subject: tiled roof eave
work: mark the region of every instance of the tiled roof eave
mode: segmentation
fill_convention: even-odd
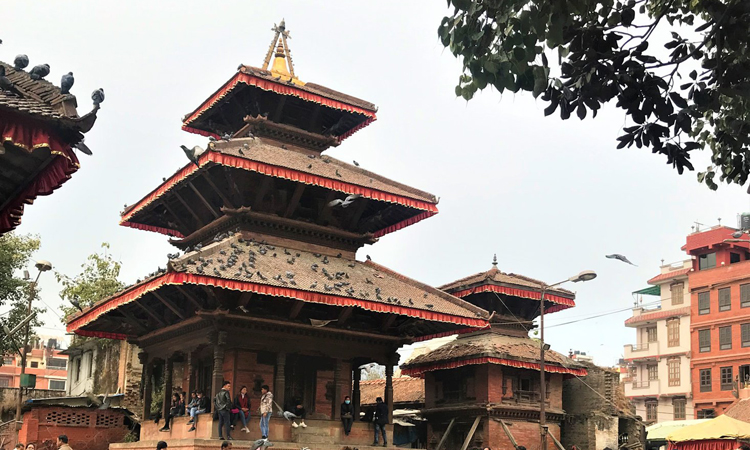
[[[418,377],[422,377],[425,373],[437,370],[446,370],[460,367],[468,365],[497,364],[540,371],[541,368],[538,362],[532,361],[517,357],[488,353],[461,357],[461,358],[441,360],[420,363],[414,362],[405,364],[401,366],[402,374]],[[583,376],[587,375],[586,369],[582,367],[566,367],[554,362],[545,362],[545,372],[556,373],[560,373],[577,376]]]

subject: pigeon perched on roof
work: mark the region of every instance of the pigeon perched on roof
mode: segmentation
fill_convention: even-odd
[[[635,264],[628,260],[628,258],[623,255],[619,254],[611,254],[609,255],[605,255],[606,258],[611,259],[616,259],[623,262],[631,265],[636,266]]]
[[[77,149],[83,153],[89,156],[93,154],[89,147],[84,143],[85,139],[86,138],[84,138],[73,147]]]
[[[20,96],[21,94],[20,92],[6,76],[5,66],[0,65],[0,90],[11,92]]]
[[[27,55],[23,54],[20,54],[15,57],[14,62],[14,69],[18,71],[25,69],[29,64],[29,59]]]
[[[69,94],[72,87],[75,81],[73,73],[69,71],[69,73],[63,75],[61,79],[61,94]]]
[[[740,230],[739,230],[732,233],[732,237],[736,239],[737,238],[741,238],[745,233],[744,231]]]
[[[33,67],[29,73],[32,80],[40,80],[49,75],[50,71],[50,66],[47,64],[42,64]]]
[[[93,91],[91,96],[93,103],[95,107],[99,107],[102,102],[103,104],[103,102],[105,98],[104,89],[102,88],[96,89],[98,90]]]
[[[190,149],[183,145],[179,146],[182,148],[185,154],[191,162],[192,162],[198,167],[200,167],[198,160],[199,157],[205,150],[198,146],[195,146],[191,149]]]
[[[83,310],[80,304],[77,299],[72,298],[68,300],[71,304],[73,306],[81,312],[83,312]]]

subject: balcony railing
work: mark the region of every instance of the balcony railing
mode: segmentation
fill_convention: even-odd
[[[650,387],[650,381],[652,380],[643,380],[641,381],[633,381],[632,384],[632,388],[635,389],[645,389]]]
[[[650,343],[646,342],[645,343],[635,344],[631,344],[631,351],[635,352],[638,351],[645,351],[649,349],[649,344]]]

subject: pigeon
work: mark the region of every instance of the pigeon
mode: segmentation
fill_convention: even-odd
[[[256,450],[272,446],[275,445],[266,438],[262,438],[255,441],[254,441],[250,447],[250,450]]]
[[[244,313],[249,313],[249,309],[248,311],[247,308],[241,305],[237,308],[239,309]]]
[[[20,54],[15,57],[14,64],[14,69],[18,71],[20,71],[26,68],[29,64],[29,59],[27,55],[23,54]]]
[[[374,362],[372,362],[359,366],[360,371],[361,370],[370,370],[378,366],[378,364]]]
[[[357,199],[361,198],[361,194],[352,194],[343,199],[335,199],[328,203],[328,206],[332,208],[337,206],[341,206],[342,208],[346,208],[352,204]]]
[[[309,319],[312,326],[317,327],[323,327],[333,322],[337,322],[337,319],[329,320],[322,320],[312,319],[313,318]]]
[[[42,64],[33,67],[29,73],[32,80],[40,80],[49,75],[50,71],[50,66],[47,64]]]
[[[21,94],[13,84],[6,76],[5,66],[0,65],[0,90],[12,92],[20,96]]]
[[[198,162],[198,158],[205,150],[200,147],[196,146],[190,149],[183,145],[181,147],[190,161],[194,163],[197,167],[201,167]]]
[[[226,133],[221,136],[221,140],[227,141],[231,139],[232,138],[232,134],[230,133]]]
[[[79,310],[81,312],[83,312],[83,310],[78,300],[71,298],[73,299],[69,299],[70,304]]]
[[[736,239],[739,238],[740,238],[744,235],[744,231],[739,230],[733,233],[732,232],[732,237]]]
[[[361,165],[355,160],[353,160],[353,164],[358,167]]]
[[[366,255],[366,257],[367,261],[371,261],[372,260],[370,256],[371,255]]]
[[[70,72],[62,76],[61,81],[61,94],[69,94],[75,80],[72,72]]]
[[[291,421],[294,419],[299,418],[297,415],[289,411],[284,411],[282,414],[282,415],[286,420]]]
[[[98,90],[93,91],[91,96],[93,103],[95,107],[99,107],[102,102],[103,104],[103,102],[105,98],[104,89],[102,88],[96,89]]]
[[[111,406],[111,399],[108,395],[105,395],[100,406],[97,408],[100,410],[105,410],[110,408]]]
[[[84,137],[80,142],[76,143],[74,147],[83,153],[89,156],[93,154],[89,147],[84,143],[85,139]]]
[[[628,260],[628,258],[623,255],[619,254],[611,254],[609,255],[605,255],[606,258],[611,259],[616,259],[623,262],[631,265],[636,266],[635,264]]]

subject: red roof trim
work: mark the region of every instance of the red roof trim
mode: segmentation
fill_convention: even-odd
[[[629,318],[625,322],[626,325],[636,323],[656,320],[671,317],[679,317],[686,316],[690,315],[690,306],[680,308],[676,309],[643,314]]]
[[[451,295],[461,298],[473,294],[485,292],[494,292],[513,296],[517,297],[537,300],[541,300],[541,292],[532,291],[523,289],[500,286],[492,284],[485,284],[468,289],[455,292]],[[550,302],[557,303],[557,305],[546,309],[545,312],[550,313],[576,306],[574,300],[553,294],[545,293],[545,300]]]
[[[693,269],[690,268],[682,269],[666,273],[660,274],[647,281],[648,284],[653,284],[657,282],[666,280],[687,274]]]
[[[234,89],[238,83],[242,83],[259,88],[266,91],[271,91],[283,95],[289,95],[332,108],[346,111],[363,115],[367,117],[365,121],[346,133],[337,137],[339,143],[355,132],[376,120],[376,116],[374,112],[315,94],[304,91],[292,86],[271,81],[244,73],[238,72],[221,88],[192,113],[183,123],[182,129],[189,132],[198,132],[197,134],[219,137],[213,133],[197,130],[189,125]]]
[[[376,238],[418,222],[437,213],[437,208],[434,204],[357,185],[289,169],[249,160],[242,158],[213,151],[207,149],[199,159],[201,169],[211,162],[222,165],[257,172],[266,175],[289,180],[323,187],[348,194],[359,194],[366,198],[398,204],[408,207],[422,210],[425,212],[373,233]],[[129,221],[134,215],[155,201],[168,191],[176,187],[179,183],[199,170],[195,164],[190,163],[173,175],[127,211],[120,220],[120,225],[137,228]],[[141,229],[180,236],[178,230],[144,225]]]
[[[483,327],[487,324],[486,320],[469,318],[376,302],[332,295],[322,294],[294,289],[277,287],[248,282],[244,282],[178,272],[169,272],[132,288],[116,296],[112,297],[73,317],[67,326],[67,331],[79,333],[80,329],[89,324],[108,312],[113,310],[122,305],[136,300],[153,291],[167,285],[176,285],[193,284],[240,291],[252,292],[266,295],[292,298],[306,302],[332,305],[345,307],[354,306],[374,312],[399,314],[411,317],[434,321],[451,323],[473,327]]]
[[[423,377],[425,373],[437,370],[443,370],[461,367],[468,365],[496,364],[535,370],[540,370],[540,365],[537,363],[491,357],[482,357],[442,363],[435,363],[423,366],[411,367],[402,369],[402,374],[417,377]],[[567,374],[575,376],[587,376],[586,369],[567,368],[547,363],[545,366],[545,372]]]

